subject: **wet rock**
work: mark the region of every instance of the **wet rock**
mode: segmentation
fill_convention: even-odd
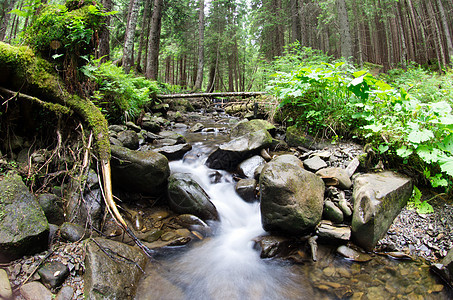
[[[158,135],[164,139],[169,139],[176,140],[177,142],[177,144],[182,144],[187,143],[186,139],[180,134],[176,132],[172,131],[161,131]]]
[[[56,195],[48,193],[44,194],[40,194],[38,197],[38,201],[45,214],[46,217],[49,223],[60,225],[64,222],[64,212],[60,205],[59,200],[59,199]]]
[[[178,144],[178,141],[175,139],[165,138],[161,138],[153,141],[153,146],[156,147],[173,146]],[[145,150],[149,150],[150,149],[146,149],[145,147]],[[140,150],[144,150],[142,146],[142,149]]]
[[[85,231],[84,227],[80,226],[80,225],[68,222],[64,222],[60,227],[60,234],[62,238],[68,241],[73,242],[79,241],[83,239],[85,236]]]
[[[219,220],[219,216],[215,206],[210,200],[209,196],[190,174],[182,173],[174,173],[169,177],[168,184],[168,188],[169,204],[173,211],[183,214],[192,214],[204,220]]]
[[[257,183],[255,179],[242,179],[237,182],[235,189],[238,194],[243,200],[248,202],[252,202],[256,200],[256,192],[255,194]]]
[[[289,249],[290,245],[294,244],[294,240],[287,237],[269,235],[267,236],[262,236],[254,239],[255,244],[253,249],[260,250],[260,258],[266,258],[279,257],[287,255],[290,251]]]
[[[115,131],[113,132],[119,133],[119,132],[127,130],[127,126],[123,125],[111,125],[108,127],[109,131]]]
[[[210,154],[206,162],[206,165],[211,168],[215,169],[234,170],[237,165],[245,159],[255,154],[259,153],[260,150],[269,146],[272,141],[271,135],[265,130],[261,130],[249,133],[240,137],[234,139],[227,143],[220,145],[214,152]]]
[[[267,121],[259,119],[249,120],[244,120],[235,125],[231,130],[230,135],[230,137],[234,139],[247,134],[261,130],[265,129],[266,130],[272,135],[274,135],[276,127],[274,125]]]
[[[4,269],[0,269],[0,299],[11,299],[12,297],[12,291],[10,282],[7,274],[5,270]]]
[[[69,274],[69,268],[62,263],[57,261],[53,261],[45,264],[37,271],[41,277],[41,281],[50,288],[54,289],[60,286],[64,281]]]
[[[412,180],[395,173],[387,171],[380,173],[359,175],[354,181],[354,189],[353,194],[354,208],[352,222],[352,237],[356,244],[369,251],[373,249],[389,228],[395,218],[406,204],[412,193]]]
[[[239,174],[248,178],[254,178],[254,173],[256,169],[260,166],[265,164],[266,162],[263,157],[259,156],[260,155],[256,155],[254,156],[249,158],[240,163],[238,167],[238,172]]]
[[[178,160],[183,158],[184,154],[191,150],[192,149],[192,145],[187,143],[183,144],[179,144],[171,146],[166,146],[159,148],[153,150],[165,156],[169,160]]]
[[[340,208],[335,205],[332,201],[328,200],[326,200],[324,204],[324,209],[323,214],[327,219],[332,221],[335,223],[339,223],[343,222],[344,216],[343,218],[343,213]]]
[[[32,281],[34,282],[27,283],[23,285],[20,289],[20,293],[22,297],[23,297],[27,300],[52,300],[53,296],[52,294],[44,285],[37,281]]]
[[[281,155],[265,165],[259,179],[261,208],[262,220],[263,228],[268,231],[276,230],[292,234],[298,234],[305,233],[311,230],[318,224],[321,219],[323,209],[324,195],[324,184],[320,178],[314,174],[303,169],[303,164],[299,159],[292,155]]]
[[[146,276],[140,283],[138,287],[137,292],[135,299],[139,300],[152,299],[173,299],[171,300],[187,299],[181,288],[174,284],[169,280],[163,276],[164,272],[159,272],[159,265],[154,267],[148,267],[147,269]]]
[[[189,229],[189,230],[198,232],[202,234],[204,237],[209,236],[213,233],[212,232],[211,228],[203,221],[199,218],[193,215],[187,214],[182,214],[184,215],[180,215],[176,218],[176,222],[182,226]]]
[[[89,222],[95,227],[99,227],[102,218],[103,212],[102,206],[103,202],[102,197],[102,193],[100,189],[89,190],[84,193],[83,198],[80,195],[80,182],[76,179],[71,181],[72,188],[67,199],[67,203],[65,209],[66,215],[66,219],[74,223],[84,226]]]
[[[130,130],[135,131],[133,132],[139,133],[141,131],[141,127],[137,125],[130,121],[129,121],[127,122],[126,123],[126,127]]]
[[[322,241],[323,240],[339,242],[344,242],[349,241],[349,240],[351,236],[351,228],[348,226],[337,226],[333,225],[331,221],[322,220],[320,224],[318,225],[316,229],[316,233]]]
[[[318,156],[313,156],[313,157],[306,159],[303,162],[305,168],[313,172],[315,172],[319,170],[320,169],[325,168],[327,167],[327,163]]]
[[[295,126],[288,126],[286,130],[285,140],[290,147],[294,147],[301,146],[309,148],[311,143],[310,139],[306,136],[307,135]]]
[[[127,130],[118,133],[117,139],[121,142],[123,146],[129,149],[134,150],[138,149],[139,145],[139,138],[136,132],[131,130]]]
[[[63,286],[58,293],[55,298],[55,300],[69,300],[73,299],[74,293],[75,291],[73,287],[66,285],[68,286]]]
[[[123,145],[117,138],[113,137],[109,137],[109,141],[111,145],[119,146],[123,146]]]
[[[190,130],[192,132],[201,132],[205,127],[204,125],[200,123],[197,123],[191,127]]]
[[[131,299],[135,294],[137,283],[145,266],[147,260],[146,256],[142,250],[136,247],[129,246],[121,243],[101,238],[95,238],[94,240],[87,243],[85,263],[86,270],[84,276],[84,281],[85,297],[89,299]],[[110,257],[105,253],[110,253]]]
[[[352,216],[352,210],[349,203],[348,202],[345,198],[343,198],[338,202],[338,206],[343,213],[345,217],[349,217]]]
[[[49,228],[47,220],[43,211],[39,205],[35,197],[28,189],[22,181],[21,177],[13,172],[9,172],[0,182],[0,262],[8,261],[16,259],[28,254],[32,254],[46,249],[48,240]]]
[[[134,151],[123,147],[111,146],[112,156],[112,181],[118,186],[127,191],[149,194],[155,195],[163,192],[163,186],[165,185],[170,172],[167,158],[161,154],[149,150],[147,151]]]
[[[354,174],[360,164],[360,160],[359,162],[358,158],[355,158],[347,164],[349,165],[347,166],[346,171],[350,178],[353,174]]]
[[[163,232],[162,230],[158,230],[154,229],[155,230],[151,230],[139,235],[139,238],[144,241],[149,243],[153,242],[157,240],[162,236]]]
[[[342,245],[343,246],[338,247],[336,251],[344,257],[348,259],[349,260],[357,262],[366,262],[371,260],[372,258],[370,255],[356,251],[346,246]]]
[[[86,182],[86,189],[89,190],[93,190],[99,188],[99,178],[97,173],[92,169],[91,168],[88,172]]]
[[[161,129],[161,121],[160,123],[158,118],[149,117],[151,116],[149,115],[145,115],[142,119],[141,127],[144,129],[153,133],[158,133]]]
[[[345,169],[334,167],[330,167],[328,168],[320,169],[320,170],[316,172],[316,175],[320,176],[324,181],[326,185],[330,185],[337,186],[342,189],[347,189],[351,188],[352,184],[348,173]]]
[[[264,158],[266,162],[268,162],[272,160],[272,158],[266,149],[261,149],[260,153],[261,157],[263,157]]]
[[[431,268],[435,273],[442,277],[445,281],[451,285],[453,285],[453,249],[450,249],[447,255],[443,258],[441,262],[432,265]]]

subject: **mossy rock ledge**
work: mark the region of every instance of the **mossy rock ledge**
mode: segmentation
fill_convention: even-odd
[[[42,209],[39,205],[34,195],[28,189],[22,181],[21,177],[15,173],[9,172],[0,182],[0,262],[7,262],[21,257],[24,255],[30,255],[45,250],[47,247],[49,228],[48,222]]]

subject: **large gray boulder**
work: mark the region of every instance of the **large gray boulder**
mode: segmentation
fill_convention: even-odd
[[[247,178],[254,178],[254,174],[256,169],[260,166],[265,164],[266,162],[263,157],[259,156],[258,154],[247,159],[239,164],[238,169],[238,173],[242,176],[246,177]]]
[[[170,174],[170,171],[167,158],[163,155],[151,150],[143,151],[138,151],[130,150],[124,147],[111,145],[112,159],[112,179],[115,184],[116,185],[127,191],[155,195],[160,194],[164,191],[164,187]]]
[[[267,231],[278,231],[291,234],[304,234],[311,230],[320,222],[323,210],[324,191],[325,187],[323,181],[316,175],[303,169],[303,164],[299,159],[292,155],[281,155],[265,165],[259,179],[260,188],[261,208],[262,220],[263,228]]]
[[[168,184],[168,189],[169,203],[172,210],[181,214],[192,214],[204,220],[219,220],[219,216],[216,208],[210,200],[209,196],[190,174],[184,173],[174,173],[169,177]]]
[[[183,158],[185,153],[186,153],[192,149],[192,145],[188,143],[184,143],[186,144],[178,144],[170,146],[166,146],[159,148],[153,150],[165,156],[169,160],[178,160]]]
[[[364,174],[355,178],[354,183],[353,196],[354,206],[352,222],[352,238],[355,243],[366,250],[371,251],[386,232],[395,218],[406,204],[412,193],[413,185],[411,179],[390,171],[372,174]]]
[[[147,258],[143,251],[136,247],[129,246],[125,244],[102,238],[95,238],[94,241],[88,241],[86,249],[85,264],[86,270],[84,276],[84,293],[85,299],[132,299],[135,294],[137,284],[139,279],[146,264]],[[110,257],[106,254],[110,253]]]
[[[2,262],[14,260],[23,256],[33,254],[44,250],[47,248],[49,229],[48,222],[43,211],[34,195],[30,192],[23,182],[20,176],[14,173],[10,172],[0,182],[0,261]]]
[[[118,133],[117,138],[122,144],[123,146],[132,150],[134,150],[138,149],[139,145],[139,137],[137,133],[135,131],[131,130],[127,130]]]
[[[273,135],[276,129],[274,125],[267,121],[259,119],[255,119],[253,120],[249,120],[251,121],[245,120],[240,122],[235,126],[231,129],[230,136],[232,138],[236,138],[244,135],[249,133],[265,129],[265,130],[269,131],[270,134]]]
[[[220,145],[217,150],[210,154],[206,162],[206,165],[211,168],[215,169],[234,170],[240,162],[254,155],[259,153],[261,149],[271,146],[272,141],[272,137],[267,130],[254,131],[234,139],[227,143]]]

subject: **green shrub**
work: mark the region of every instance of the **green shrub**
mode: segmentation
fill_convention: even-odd
[[[132,74],[126,74],[121,67],[118,67],[111,62],[100,64],[99,60],[95,60],[81,69],[86,76],[98,84],[99,90],[92,96],[92,100],[97,106],[101,108],[108,119],[116,121],[135,118],[145,106],[150,104],[154,101],[154,96],[160,91],[159,86],[157,81],[150,81],[143,77],[137,77]]]

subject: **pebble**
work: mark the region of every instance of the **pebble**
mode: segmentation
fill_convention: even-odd
[[[8,299],[12,297],[12,292],[11,285],[6,272],[4,269],[0,269],[0,299]]]
[[[20,288],[20,292],[23,297],[27,300],[51,300],[52,298],[52,294],[44,285],[37,281],[34,281],[29,283],[25,284]]]

